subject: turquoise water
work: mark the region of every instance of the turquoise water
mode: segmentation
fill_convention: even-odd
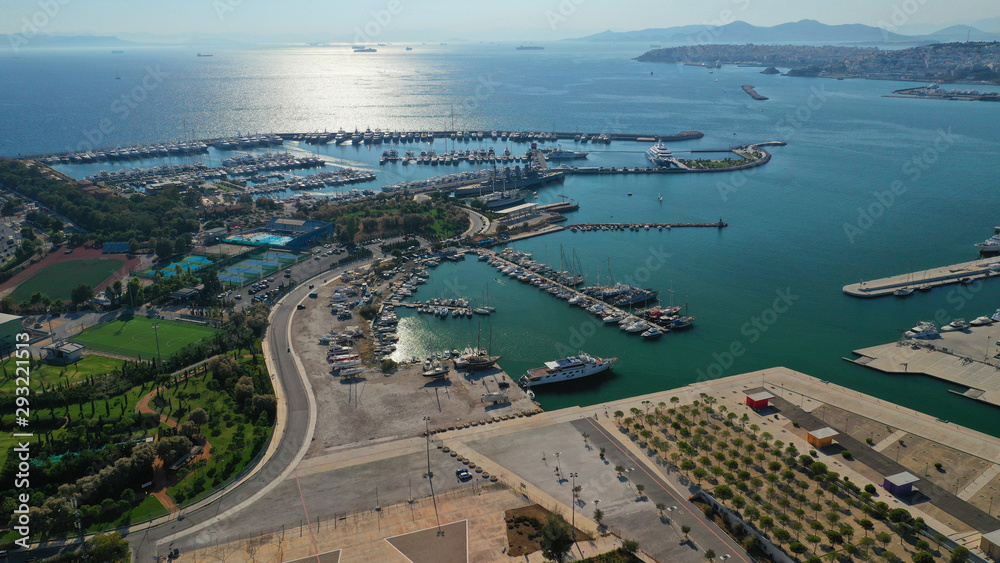
[[[488,289],[497,314],[489,318],[439,319],[403,312],[401,356],[474,345],[480,323],[484,345],[492,326],[493,349],[504,356],[499,364],[513,375],[561,356],[564,347],[622,358],[612,374],[568,388],[539,389],[538,397],[546,409],[597,402],[681,385],[699,379],[783,365],[984,431],[997,433],[1000,411],[946,393],[949,386],[926,378],[887,376],[844,362],[851,350],[893,340],[918,320],[943,315],[973,318],[1000,308],[997,281],[964,296],[959,288],[945,288],[901,299],[857,300],[841,294],[846,283],[975,259],[974,243],[986,238],[997,223],[1000,105],[883,97],[911,83],[829,80],[759,75],[759,69],[728,67],[716,71],[632,62],[646,47],[562,44],[531,54],[496,45],[434,47],[407,53],[390,48],[365,58],[314,48],[225,51],[200,61],[184,49],[130,50],[127,55],[38,53],[0,61],[11,87],[0,93],[1,154],[58,151],[83,143],[103,115],[112,121],[112,131],[101,135],[104,146],[256,132],[388,129],[501,129],[670,133],[691,129],[705,132],[703,140],[670,144],[677,151],[775,139],[789,144],[771,149],[775,159],[750,174],[571,177],[563,185],[539,190],[537,203],[557,202],[561,193],[581,203],[569,221],[728,221],[729,228],[639,232],[560,233],[518,243],[517,248],[558,266],[560,253],[577,254],[589,281],[632,278],[661,291],[662,300],[686,303],[697,320],[694,328],[650,343],[608,327],[590,325],[591,316],[535,288],[504,278],[483,262],[443,263],[415,296],[416,300],[456,292],[475,301]],[[377,171],[377,186],[471,168],[378,166],[382,148],[289,145],[288,150],[317,152],[335,163]],[[150,65],[171,73],[126,118],[110,110],[113,101],[137,85]],[[585,145],[593,165],[642,165],[645,146],[617,142],[608,147]],[[62,167],[76,177],[113,165]],[[739,87],[752,83],[768,102],[753,101]],[[746,351],[730,360],[725,353],[735,347]],[[454,145],[435,142],[437,152]]]

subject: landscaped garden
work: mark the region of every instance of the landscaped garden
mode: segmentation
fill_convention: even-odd
[[[948,551],[946,536],[930,533],[921,517],[914,518],[905,508],[892,508],[880,498],[879,489],[871,484],[856,484],[828,468],[821,454],[813,450],[801,453],[795,444],[783,442],[764,430],[746,413],[738,414],[703,392],[700,399],[683,405],[676,396],[668,403],[643,403],[644,408],[632,407],[628,413],[617,411],[614,416],[620,428],[661,463],[679,471],[691,484],[703,488],[741,519],[795,559],[812,563],[823,561],[911,560],[916,563],[961,562],[969,556],[964,546]],[[729,531],[750,553],[757,549],[756,539],[738,526]],[[705,503],[704,510],[711,516],[712,506]],[[849,451],[842,456],[849,460]]]

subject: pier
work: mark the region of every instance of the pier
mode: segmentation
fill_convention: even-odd
[[[590,223],[576,224],[569,227],[572,232],[609,231],[621,231],[628,230],[632,231],[658,229],[659,230],[677,228],[723,228],[729,225],[720,219],[718,222],[704,223]]]
[[[753,85],[743,85],[742,88],[744,92],[745,92],[755,100],[762,101],[768,100],[769,98],[761,95],[757,93]]]
[[[504,257],[499,253],[488,249],[484,249],[479,252],[485,253],[492,259],[491,264],[499,270],[503,268],[492,263],[494,262],[506,266],[517,268],[530,272],[533,277],[542,281],[538,286],[547,286],[546,291],[553,293],[550,288],[557,288],[556,291],[568,293],[583,300],[587,305],[599,304],[606,310],[615,315],[622,315],[626,318],[634,318],[642,320],[651,328],[655,328],[664,334],[670,333],[670,328],[645,319],[621,308],[612,305],[604,301],[586,294],[574,288],[560,283],[549,276],[530,269]],[[608,325],[617,328],[619,325]],[[526,282],[532,285],[537,285],[531,282]]]
[[[895,290],[904,288],[924,290],[951,284],[968,284],[978,280],[1000,276],[1000,256],[963,263],[877,279],[847,285],[843,287],[843,292],[848,295],[869,298],[893,295]]]

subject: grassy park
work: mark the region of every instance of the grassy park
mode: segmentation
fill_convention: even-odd
[[[17,303],[27,300],[36,292],[46,295],[53,299],[69,300],[72,288],[83,283],[95,288],[115,272],[123,266],[124,261],[120,259],[103,259],[89,258],[51,264],[40,269],[24,281],[11,293],[11,297]],[[73,279],[73,283],[66,282]]]
[[[216,333],[215,329],[195,324],[133,316],[88,328],[71,339],[84,345],[93,350],[135,358],[149,359],[157,356],[159,346],[159,354],[164,358],[168,357],[185,346],[209,337]],[[159,327],[154,331],[154,324]]]

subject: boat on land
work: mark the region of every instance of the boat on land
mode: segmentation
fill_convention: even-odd
[[[430,377],[434,378],[443,377],[449,373],[450,369],[446,364],[435,361],[430,364],[425,364],[422,374],[425,377]]]
[[[582,352],[577,355],[545,363],[544,367],[531,369],[520,379],[521,384],[527,387],[588,377],[608,370],[617,362],[618,358],[604,358],[594,357]]]

